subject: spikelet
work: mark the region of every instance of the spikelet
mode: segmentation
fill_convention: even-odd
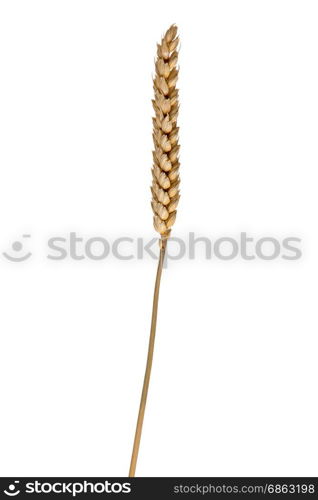
[[[167,31],[157,49],[157,58],[155,66],[154,89],[154,95],[153,106],[155,113],[153,120],[153,139],[154,143],[152,175],[153,179],[152,188],[152,207],[154,214],[154,226],[164,240],[168,238],[176,217],[176,210],[180,196],[179,191],[179,162],[178,158],[179,152],[177,119],[178,111],[178,92],[176,85],[178,74],[178,46],[177,27],[173,24]]]

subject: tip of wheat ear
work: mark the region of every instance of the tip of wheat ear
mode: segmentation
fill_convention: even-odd
[[[179,151],[177,119],[179,105],[176,84],[178,76],[178,46],[177,27],[173,24],[166,32],[157,48],[157,56],[155,67],[153,108],[155,113],[153,120],[153,138],[154,144],[152,178],[152,207],[154,214],[154,226],[164,240],[168,238],[176,217],[176,210],[180,196],[179,191]]]

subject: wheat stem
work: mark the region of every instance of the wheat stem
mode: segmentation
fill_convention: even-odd
[[[166,240],[161,240],[161,245],[157,271],[154,291],[152,315],[147,360],[142,391],[136,428],[132,454],[129,472],[129,477],[135,477],[135,473],[139,450],[143,423],[146,405],[149,386],[151,373],[154,349],[156,330],[158,305],[160,285],[166,246]]]
[[[151,325],[147,361],[139,410],[129,473],[129,477],[134,477],[136,468],[146,404],[151,372],[155,340],[157,317],[160,283],[167,241],[176,218],[177,208],[180,196],[179,191],[179,151],[177,118],[179,107],[178,91],[176,87],[178,76],[178,46],[177,27],[173,24],[166,32],[157,48],[157,58],[155,66],[153,109],[155,113],[153,120],[153,139],[154,143],[152,177],[152,207],[154,215],[154,227],[161,236],[160,243],[160,253],[155,285]]]

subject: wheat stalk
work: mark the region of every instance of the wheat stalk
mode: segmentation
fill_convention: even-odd
[[[153,139],[154,143],[152,177],[152,207],[154,214],[154,226],[160,235],[160,252],[154,291],[152,315],[147,360],[140,404],[129,472],[129,477],[134,477],[136,468],[151,372],[155,339],[160,284],[167,242],[173,224],[176,218],[176,211],[179,200],[179,163],[178,156],[179,152],[177,120],[178,110],[178,92],[176,85],[178,74],[178,46],[177,27],[173,24],[165,34],[157,48],[157,58],[155,66],[154,89],[154,96],[153,105],[155,113],[153,120]]]

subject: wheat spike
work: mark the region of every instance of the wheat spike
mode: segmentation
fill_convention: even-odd
[[[154,91],[153,107],[155,114],[153,121],[153,139],[154,143],[152,176],[153,180],[152,187],[152,207],[154,214],[154,226],[163,239],[167,239],[176,218],[176,211],[180,196],[179,191],[179,161],[178,156],[179,152],[177,118],[179,105],[176,84],[178,77],[178,46],[177,27],[173,24],[165,34],[157,48],[157,58],[155,66],[155,76],[153,81]]]
[[[160,234],[160,253],[155,284],[150,334],[146,367],[138,415],[129,473],[129,477],[134,477],[136,469],[146,404],[152,365],[155,340],[157,317],[160,284],[167,241],[176,218],[176,211],[179,199],[179,164],[178,155],[179,151],[177,119],[178,111],[178,91],[175,86],[178,76],[178,48],[177,26],[172,25],[165,34],[157,48],[157,58],[155,66],[156,70],[154,81],[154,96],[153,105],[155,113],[153,120],[153,137],[154,143],[152,176],[153,180],[152,189],[152,207],[154,214],[154,227]]]

